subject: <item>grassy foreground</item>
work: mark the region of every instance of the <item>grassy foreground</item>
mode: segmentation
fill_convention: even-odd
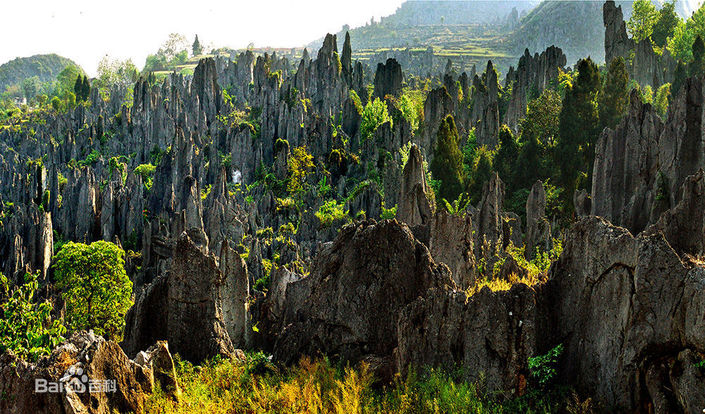
[[[304,357],[297,366],[286,369],[278,369],[261,353],[247,355],[247,361],[214,359],[199,367],[177,359],[177,374],[182,392],[177,403],[157,389],[148,402],[147,412],[152,413],[408,413],[541,413],[557,412],[584,413],[590,412],[590,400],[583,402],[563,389],[529,390],[523,397],[502,400],[499,395],[486,395],[481,390],[481,385],[462,382],[460,374],[437,370],[428,370],[422,375],[412,373],[403,378],[398,375],[393,383],[386,386],[375,385],[373,377],[365,365],[355,368],[334,366],[326,359],[312,360]]]

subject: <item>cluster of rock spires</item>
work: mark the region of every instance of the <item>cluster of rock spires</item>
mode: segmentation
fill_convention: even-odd
[[[668,50],[664,48],[663,55],[658,55],[654,50],[649,38],[636,43],[633,39],[629,38],[626,29],[626,24],[623,19],[622,6],[616,6],[614,0],[607,0],[603,7],[603,18],[605,29],[605,62],[610,63],[613,59],[621,57],[627,62],[627,66],[631,79],[637,81],[639,85],[657,87],[672,81],[675,73],[677,63]],[[633,58],[629,57],[633,52]]]
[[[522,270],[505,253],[509,245],[550,248],[554,234],[546,215],[546,196],[541,181],[533,186],[526,205],[526,222],[503,209],[505,186],[495,173],[485,186],[481,202],[453,215],[436,207],[422,164],[432,156],[439,123],[452,113],[463,136],[474,127],[479,143],[494,145],[502,122],[516,126],[530,98],[550,85],[567,61],[559,48],[531,56],[527,51],[504,83],[513,85],[507,108],[500,109],[500,83],[491,61],[483,74],[446,74],[443,86],[430,92],[424,105],[424,132],[415,137],[402,116],[379,127],[370,139],[360,140],[361,116],[349,91],[367,99],[363,67],[352,62],[348,37],[339,56],[335,36],[328,36],[313,62],[306,53],[294,74],[285,59],[244,53],[234,62],[201,60],[191,80],[175,74],[159,85],[141,81],[135,85],[132,105],[123,105],[116,91],[106,103],[92,90],[90,105],[52,116],[32,130],[0,132],[0,199],[5,219],[0,223],[0,269],[15,281],[26,272],[39,271],[48,283],[54,236],[82,242],[113,240],[132,252],[126,265],[135,285],[135,304],[128,314],[124,342],[119,345],[87,334],[78,335],[32,366],[7,353],[0,360],[2,393],[18,398],[0,401],[3,411],[68,412],[140,411],[156,381],[179,398],[169,349],[196,363],[218,354],[235,355],[238,348],[264,348],[285,364],[318,351],[350,362],[367,361],[382,379],[421,365],[462,365],[470,382],[483,378],[489,390],[521,395],[528,374],[527,359],[563,343],[566,348],[559,365],[563,381],[608,408],[617,411],[695,412],[705,405],[704,374],[694,367],[705,351],[705,271],[696,257],[705,249],[705,218],[702,214],[705,96],[702,79],[690,78],[674,101],[665,122],[634,97],[628,114],[615,130],[605,130],[597,144],[592,193],[579,195],[583,212],[604,217],[582,217],[566,232],[564,252],[538,286],[515,285],[510,291],[494,292],[486,287],[468,298],[465,292],[481,279],[507,278]],[[250,203],[241,188],[261,179],[261,166],[273,166],[270,174],[282,179],[293,148],[305,145],[316,163],[329,167],[328,184],[354,216],[364,211],[366,220],[321,226],[314,215],[323,202],[314,190],[305,194],[298,232],[287,237],[266,238],[266,230],[285,228],[297,214],[263,186],[253,186]],[[96,380],[120,373],[119,393],[101,394],[97,404],[72,393],[41,396],[26,393],[35,378],[58,380],[68,371],[67,359]],[[399,96],[404,76],[396,60],[379,66],[374,79],[376,97]],[[266,295],[251,288],[265,273],[263,261],[276,255],[280,265],[270,271],[270,287]],[[259,115],[233,123],[231,106],[259,108]],[[346,184],[369,176],[374,167],[383,179],[352,190]],[[380,220],[383,193],[386,206],[398,205],[396,220]],[[153,161],[157,164],[153,177],[135,172],[135,167]],[[405,166],[398,149],[412,141]],[[88,161],[94,152],[121,156]],[[502,258],[504,264],[498,275],[491,270]],[[348,155],[360,152],[357,164]]]

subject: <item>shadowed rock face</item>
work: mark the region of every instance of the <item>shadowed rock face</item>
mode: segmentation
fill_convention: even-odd
[[[391,360],[392,351],[397,346],[396,327],[398,314],[401,308],[424,294],[433,287],[455,286],[446,266],[435,264],[427,248],[415,239],[408,227],[393,220],[376,223],[372,221],[348,226],[342,229],[336,240],[319,254],[308,277],[290,284],[286,289],[285,316],[281,323],[283,329],[274,346],[275,358],[287,362],[296,362],[301,354],[312,355],[318,352],[355,362],[367,356],[376,355]]]
[[[200,361],[218,355],[231,355],[235,346],[244,347],[248,338],[247,328],[249,324],[246,308],[249,292],[247,271],[242,259],[227,244],[223,245],[219,264],[214,257],[199,247],[184,232],[174,247],[173,263],[168,273],[161,275],[138,296],[127,316],[125,341],[122,345],[128,353],[136,353],[155,340],[169,340],[173,350],[191,361]]]
[[[664,124],[650,104],[641,104],[637,94],[632,92],[630,110],[614,131],[606,128],[596,144],[592,191],[592,214],[604,217],[615,224],[626,227],[635,234],[645,229],[647,225],[655,223],[663,212],[677,205],[681,196],[680,189],[688,176],[692,175],[705,166],[705,130],[703,120],[705,113],[703,79],[695,77],[687,80],[679,94],[670,105],[667,119]]]
[[[375,74],[374,85],[374,97],[377,97],[381,99],[388,95],[395,96],[399,96],[402,90],[402,86],[403,78],[401,65],[394,59],[389,58],[385,64],[379,63]]]
[[[682,394],[693,381],[704,381],[702,373],[696,375],[691,371],[679,371],[688,351],[704,352],[705,348],[705,270],[699,265],[683,262],[662,236],[645,234],[635,237],[622,228],[613,226],[601,219],[592,217],[580,220],[573,226],[567,238],[563,255],[551,271],[552,283],[556,293],[553,311],[558,329],[558,338],[563,338],[566,349],[562,365],[563,380],[575,384],[581,391],[594,396],[607,407],[621,411],[641,409],[649,402],[663,401],[661,394],[666,392],[668,404],[661,412],[676,412],[705,403],[705,388],[688,395]],[[656,375],[664,369],[667,375]]]

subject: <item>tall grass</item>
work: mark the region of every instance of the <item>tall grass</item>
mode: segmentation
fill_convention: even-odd
[[[171,399],[158,388],[148,401],[147,412],[168,414],[175,413],[351,413],[546,413],[564,410],[571,401],[563,392],[534,392],[517,399],[503,401],[497,396],[484,394],[479,385],[463,381],[460,374],[431,369],[419,374],[412,372],[403,377],[398,374],[392,384],[380,385],[375,383],[372,373],[364,364],[358,367],[335,367],[325,358],[314,360],[305,357],[294,367],[283,369],[276,368],[261,352],[247,355],[247,361],[215,359],[201,366],[194,366],[177,358],[177,375],[183,392],[177,402]]]

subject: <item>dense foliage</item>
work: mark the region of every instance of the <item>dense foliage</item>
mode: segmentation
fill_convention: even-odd
[[[99,335],[115,338],[120,336],[125,323],[124,316],[132,304],[132,283],[125,272],[124,261],[124,251],[113,243],[102,241],[98,241],[89,245],[70,242],[66,243],[56,255],[54,267],[57,286],[61,291],[66,308],[66,318],[68,327],[72,330],[92,329]]]
[[[51,319],[52,305],[49,301],[37,302],[35,297],[39,286],[37,274],[26,274],[24,284],[11,288],[7,278],[0,274],[0,296],[2,300],[0,304],[0,353],[10,350],[18,356],[26,360],[35,361],[40,357],[46,355],[63,340],[62,336],[66,331],[61,321]]]

